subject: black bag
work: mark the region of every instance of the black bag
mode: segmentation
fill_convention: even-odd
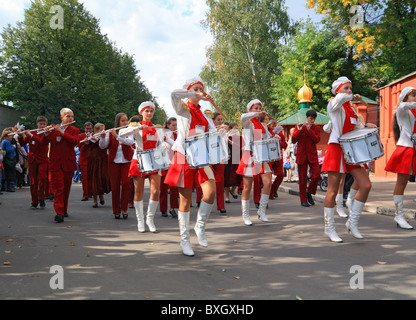
[[[6,154],[6,155],[3,159],[3,164],[5,169],[10,170],[14,169],[15,171],[16,163],[16,157],[10,157],[10,156]]]

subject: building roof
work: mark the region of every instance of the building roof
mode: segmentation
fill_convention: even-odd
[[[396,84],[412,76],[416,75],[416,71],[414,72],[413,72],[393,82],[381,88],[377,89],[377,91],[379,91],[385,88]]]
[[[277,124],[282,125],[297,125],[306,121],[306,114],[309,109],[303,108],[297,112],[297,113],[282,120]],[[320,125],[324,125],[328,123],[330,119],[329,118],[329,117],[321,113],[318,113],[318,116],[315,122],[315,124]]]

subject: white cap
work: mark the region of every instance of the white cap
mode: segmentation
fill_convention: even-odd
[[[406,88],[402,90],[401,94],[399,100],[400,98],[400,102],[404,102],[404,101],[409,94],[414,91],[416,91],[416,89],[412,87],[406,87]]]
[[[346,77],[341,77],[335,81],[332,86],[332,91],[333,95],[335,95],[337,94],[339,89],[345,84],[347,83],[351,83],[353,82]]]
[[[247,110],[249,113],[251,109],[255,104],[259,104],[262,105],[263,108],[263,105],[261,101],[257,99],[253,99],[255,100],[250,101],[247,106]]]
[[[145,102],[144,102],[139,106],[138,111],[140,115],[144,110],[148,108],[152,108],[154,111],[156,107],[155,106],[153,102],[149,101]]]
[[[205,87],[203,82],[201,78],[199,77],[193,77],[195,78],[188,79],[185,83],[183,87],[183,89],[190,90],[190,88],[194,85],[199,83],[200,84],[204,87]]]

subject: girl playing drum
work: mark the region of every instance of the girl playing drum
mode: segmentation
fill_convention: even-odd
[[[141,233],[145,232],[145,228],[143,202],[144,184],[146,179],[148,178],[150,182],[150,196],[146,218],[146,223],[151,233],[155,233],[157,230],[154,223],[154,217],[159,203],[161,176],[163,173],[158,170],[154,172],[145,174],[141,173],[138,168],[139,159],[137,151],[151,150],[157,148],[159,140],[157,132],[152,121],[155,111],[155,105],[151,102],[145,102],[140,105],[138,110],[143,119],[139,124],[140,130],[134,130],[134,137],[136,145],[136,152],[135,152],[130,166],[129,177],[133,177],[134,189],[134,205],[138,222],[138,231]],[[132,129],[128,128],[121,131],[121,134]]]
[[[402,92],[400,96],[400,104],[395,115],[393,122],[393,129],[397,147],[390,159],[385,169],[387,171],[397,173],[397,180],[394,192],[394,202],[396,209],[395,221],[400,228],[410,230],[414,228],[406,221],[403,206],[403,198],[404,192],[409,180],[409,176],[416,174],[416,154],[414,142],[412,140],[412,135],[416,135],[416,89],[412,87],[407,87]]]
[[[266,214],[266,210],[269,200],[272,181],[272,171],[269,163],[255,164],[253,160],[252,142],[270,138],[272,137],[265,125],[260,122],[259,118],[263,116],[268,116],[267,112],[262,111],[263,105],[258,99],[251,101],[247,106],[248,113],[242,115],[241,121],[243,128],[243,136],[245,144],[244,151],[237,173],[243,177],[243,182],[244,186],[242,194],[242,215],[244,223],[248,226],[253,226],[249,216],[250,210],[250,196],[254,177],[260,175],[263,185],[258,213],[259,218],[264,222],[268,222]]]
[[[353,99],[363,101],[360,95],[353,95],[352,90],[352,83],[347,77],[341,77],[333,83],[332,92],[336,97],[329,102],[328,111],[332,125],[332,129],[329,141],[329,145],[322,168],[322,172],[328,172],[328,189],[324,204],[325,226],[325,232],[332,242],[344,242],[336,233],[334,217],[335,209],[335,203],[341,179],[345,173],[351,173],[355,180],[358,191],[351,207],[350,217],[346,225],[348,230],[352,232],[353,236],[358,239],[363,238],[358,229],[358,224],[364,205],[367,200],[371,187],[371,182],[367,173],[365,165],[350,165],[345,162],[343,151],[339,142],[339,138],[345,134],[359,128],[359,120],[350,103]],[[366,125],[371,128],[377,127],[372,124]]]
[[[176,152],[165,179],[165,183],[174,186],[178,187],[180,196],[180,204],[178,216],[181,238],[181,247],[184,255],[189,256],[194,256],[190,241],[190,209],[192,202],[192,188],[199,185],[202,188],[203,198],[199,208],[196,225],[194,229],[198,238],[200,245],[206,247],[208,243],[205,233],[205,228],[215,200],[216,190],[216,181],[214,172],[211,166],[195,169],[189,166],[186,160],[185,144],[185,140],[190,137],[216,129],[211,119],[202,112],[199,104],[200,100],[214,102],[212,97],[204,92],[204,85],[201,79],[198,77],[186,81],[183,89],[176,90],[171,94],[172,100],[172,104],[177,114],[177,118],[178,136],[172,149]],[[188,98],[188,103],[181,100]]]

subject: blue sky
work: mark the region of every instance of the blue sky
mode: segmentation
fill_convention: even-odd
[[[211,35],[201,28],[200,21],[204,20],[207,7],[204,0],[81,0],[89,12],[100,20],[101,29],[120,49],[134,56],[141,77],[145,84],[157,99],[160,105],[164,106],[169,115],[173,115],[170,100],[170,91],[181,87],[185,80],[199,74],[206,61],[205,53],[212,40]],[[8,24],[15,25],[17,21],[22,21],[24,9],[30,7],[30,0],[0,0],[0,30]],[[310,16],[315,22],[322,18],[312,10],[305,8],[306,0],[286,0],[286,5],[291,19],[296,20]]]

